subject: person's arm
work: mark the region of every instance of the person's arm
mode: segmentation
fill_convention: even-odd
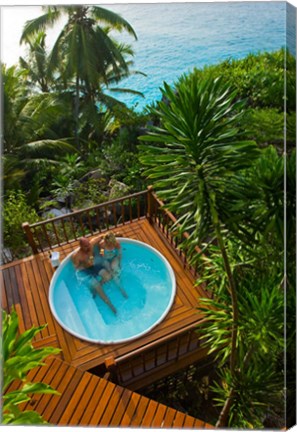
[[[122,250],[121,246],[119,242],[116,243],[116,247],[118,250],[118,256],[120,260],[122,256]]]
[[[100,249],[100,244],[103,240],[101,235],[100,235],[98,236],[97,236],[91,239],[90,242],[93,248],[96,245],[97,243]]]
[[[72,261],[76,269],[78,269],[79,265],[79,262],[78,255],[76,252],[73,256],[72,254]]]

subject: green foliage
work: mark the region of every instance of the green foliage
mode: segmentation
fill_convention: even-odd
[[[210,213],[211,197],[216,196],[220,198],[215,201],[216,210],[222,219],[226,220],[232,217],[226,204],[223,200],[225,190],[229,188],[235,173],[250,166],[258,156],[258,150],[254,142],[239,140],[238,135],[237,122],[242,114],[243,104],[237,98],[237,94],[219,78],[202,81],[194,74],[187,77],[183,77],[174,90],[165,84],[162,97],[168,102],[161,102],[153,114],[160,116],[161,127],[153,127],[151,133],[139,138],[147,144],[138,146],[141,152],[140,160],[148,169],[144,172],[152,182],[159,196],[164,199],[168,209],[178,216],[181,231],[186,231],[190,234],[186,245],[193,249],[207,237],[212,235],[212,219]]]
[[[20,404],[31,400],[30,394],[60,394],[49,385],[42,383],[33,383],[27,382],[26,378],[29,371],[35,367],[44,365],[43,361],[47,356],[58,354],[61,350],[51,347],[47,347],[39,349],[35,349],[32,344],[33,338],[46,326],[33,327],[21,334],[18,334],[18,316],[13,309],[10,315],[3,311],[2,324],[2,338],[1,361],[3,369],[3,383],[2,390],[4,394],[2,408],[3,414],[2,423],[11,425],[42,424],[46,423],[39,414],[33,411],[22,411],[19,407]],[[14,380],[21,380],[23,385],[17,390],[6,392],[9,386]]]
[[[275,108],[253,108],[247,110],[240,123],[240,127],[245,135],[247,137],[256,141],[259,146],[262,147],[273,144],[278,150],[280,154],[284,149],[284,141],[285,137],[284,132],[284,112],[280,111]],[[292,112],[286,115],[287,124],[286,137],[287,148],[288,152],[295,148],[296,126],[295,127],[296,119],[296,112]]]
[[[239,97],[248,99],[248,106],[264,108],[263,107],[275,108],[280,112],[284,112],[284,107],[285,71],[286,73],[287,108],[289,112],[295,112],[296,70],[296,60],[293,55],[283,49],[272,53],[264,52],[266,53],[250,54],[242,59],[230,59],[222,62],[216,65],[207,66],[201,70],[195,69],[193,73],[198,75],[202,79],[207,79],[208,77],[221,76],[227,82],[232,82],[237,89]]]
[[[22,228],[22,223],[27,222],[32,223],[37,222],[39,218],[35,210],[28,204],[24,193],[19,190],[17,191],[12,191],[5,197],[2,209],[3,227],[3,233],[4,247],[9,248],[15,257],[22,257],[25,251],[26,254],[27,243]]]
[[[237,283],[239,311],[237,365],[235,375],[231,376],[227,361],[230,356],[232,312],[222,257],[217,247],[213,246],[208,249],[208,257],[201,257],[202,261],[200,269],[201,277],[197,281],[197,285],[206,282],[214,298],[199,299],[198,309],[204,314],[206,319],[199,325],[197,330],[205,346],[209,348],[209,353],[214,353],[220,365],[219,371],[220,379],[213,389],[218,406],[222,407],[231,391],[235,392],[228,423],[229,427],[246,428],[263,428],[262,422],[268,410],[283,410],[282,373],[282,363],[284,344],[283,338],[284,328],[284,293],[281,285],[282,277],[277,268],[271,269],[270,263],[266,261],[266,266],[262,266],[261,271],[257,270],[257,258],[252,258],[246,250],[238,248],[238,243],[230,240],[228,244],[228,254]]]
[[[106,201],[106,196],[102,193],[102,189],[107,185],[105,179],[99,178],[98,179],[94,178],[90,178],[82,183],[80,183],[78,187],[75,188],[74,193],[74,200],[73,205],[78,209],[88,206],[99,204]],[[84,205],[85,202],[88,205]]]
[[[229,203],[230,211],[238,214],[237,222],[235,227],[232,220],[228,222],[228,227],[238,236],[251,248],[260,243],[266,248],[265,259],[269,253],[271,263],[279,267],[282,263],[284,230],[284,156],[277,153],[274,146],[269,146],[262,150],[260,156],[250,169],[240,173],[235,177],[226,194],[226,201]],[[288,157],[288,166],[292,167],[287,174],[287,183],[291,185],[288,195],[287,204],[288,214],[293,214],[294,210],[294,201],[293,196],[295,188],[295,151]],[[291,228],[290,217],[288,223]]]
[[[238,99],[236,91],[232,92],[224,82],[224,78],[218,79],[200,79],[197,73],[180,79],[174,90],[165,85],[162,102],[152,111],[159,119],[159,125],[141,139],[147,143],[140,146],[140,160],[147,167],[145,171],[168,209],[178,216],[179,230],[188,232],[187,250],[194,253],[196,245],[202,246],[207,255],[195,254],[194,258],[200,265],[198,270],[202,277],[196,283],[207,283],[207,288],[212,294],[212,298],[199,299],[199,310],[206,316],[198,330],[210,354],[214,354],[219,362],[221,378],[214,390],[223,414],[228,398],[232,397],[231,409],[227,415],[228,425],[234,427],[262,427],[267,410],[283,406],[283,395],[281,381],[282,371],[284,294],[281,286],[283,275],[283,261],[284,157],[271,145],[261,150],[252,142],[239,140],[243,123],[250,123],[251,128],[244,134],[268,145],[272,136],[269,129],[273,122],[281,140],[281,128],[280,115],[276,109],[250,110],[247,116],[241,115],[243,106]],[[236,321],[236,351],[234,356],[234,297],[230,297],[230,277],[226,263],[227,257],[237,294],[238,311]],[[293,159],[294,152],[288,158],[288,182],[295,191]],[[290,209],[294,210],[294,202],[290,192],[288,201]],[[260,120],[264,123],[263,132],[255,124]],[[221,240],[214,228],[219,226],[221,230]],[[214,232],[217,236],[219,247],[214,244]],[[235,359],[235,369],[231,369],[231,359]]]

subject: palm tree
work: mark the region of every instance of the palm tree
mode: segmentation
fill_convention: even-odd
[[[237,330],[239,314],[236,285],[228,257],[224,237],[224,231],[230,218],[234,218],[224,201],[224,194],[232,185],[232,179],[239,170],[249,167],[258,155],[258,150],[255,142],[239,140],[236,126],[244,104],[236,99],[236,92],[231,90],[228,84],[224,84],[221,78],[205,80],[200,82],[198,77],[193,74],[188,77],[183,77],[174,90],[164,83],[163,100],[152,112],[160,119],[161,127],[154,127],[150,135],[142,136],[140,140],[152,143],[139,146],[142,153],[140,160],[148,168],[145,173],[153,182],[153,186],[164,201],[167,208],[178,216],[179,231],[188,231],[189,237],[184,246],[193,251],[207,239],[215,236],[221,252],[227,277],[232,304],[232,320],[230,366],[231,376],[235,374],[237,343]],[[230,394],[217,425],[222,427],[226,422],[232,401],[232,394]]]
[[[42,170],[44,165],[55,164],[59,163],[59,155],[69,152],[73,153],[74,148],[64,139],[59,139],[59,136],[55,133],[56,119],[62,116],[65,112],[65,106],[60,99],[57,99],[55,95],[47,94],[35,94],[30,96],[24,83],[27,74],[25,70],[16,68],[15,66],[8,68],[3,64],[2,67],[4,127],[3,140],[3,154],[2,158],[3,166],[3,178],[5,182],[5,193],[8,189],[12,189],[24,179],[26,175],[35,171]]]
[[[78,127],[80,94],[82,90],[88,94],[95,87],[99,85],[100,80],[107,83],[107,68],[112,68],[115,74],[120,74],[122,70],[129,70],[124,58],[120,51],[109,36],[108,33],[102,25],[107,25],[118,31],[125,30],[137,39],[135,32],[129,23],[118,15],[101,7],[93,6],[76,6],[64,7],[48,6],[44,8],[45,14],[36,19],[27,22],[21,38],[21,42],[27,42],[32,35],[41,30],[54,25],[62,14],[66,14],[68,18],[67,22],[58,37],[53,47],[49,57],[49,67],[51,71],[54,71],[62,65],[65,81],[74,77],[75,81],[75,117],[76,121],[75,134],[77,146],[79,145],[79,138]]]
[[[27,42],[29,46],[29,52],[27,58],[20,57],[19,60],[21,67],[27,71],[27,78],[30,84],[33,88],[36,86],[44,93],[50,92],[49,91],[54,82],[53,77],[48,66],[48,56],[45,43],[46,35],[44,31],[40,31],[32,36],[33,37],[28,38]]]

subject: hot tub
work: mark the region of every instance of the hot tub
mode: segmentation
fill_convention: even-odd
[[[50,285],[49,294],[50,307],[55,318],[63,328],[74,336],[93,343],[112,344],[128,341],[142,336],[147,333],[164,319],[171,307],[174,300],[176,289],[175,275],[170,265],[163,255],[154,248],[142,242],[125,238],[118,238],[122,248],[122,260],[120,278],[121,285],[129,297],[124,297],[113,280],[105,283],[103,287],[105,292],[117,310],[115,315],[97,294],[94,298],[89,287],[78,283],[74,266],[71,259],[71,254],[65,258],[54,274]]]

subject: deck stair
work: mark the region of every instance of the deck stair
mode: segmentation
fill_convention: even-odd
[[[182,428],[182,427],[199,429],[204,428],[214,428],[209,424],[169,407],[96,376],[87,372],[82,371],[57,358],[52,357],[47,359],[44,366],[35,368],[29,372],[28,379],[32,382],[43,382],[50,385],[60,392],[60,395],[33,395],[30,402],[26,402],[19,407],[23,410],[33,410],[39,413],[48,422],[59,426],[128,427]],[[8,390],[15,390],[20,387],[20,382],[14,381]]]

